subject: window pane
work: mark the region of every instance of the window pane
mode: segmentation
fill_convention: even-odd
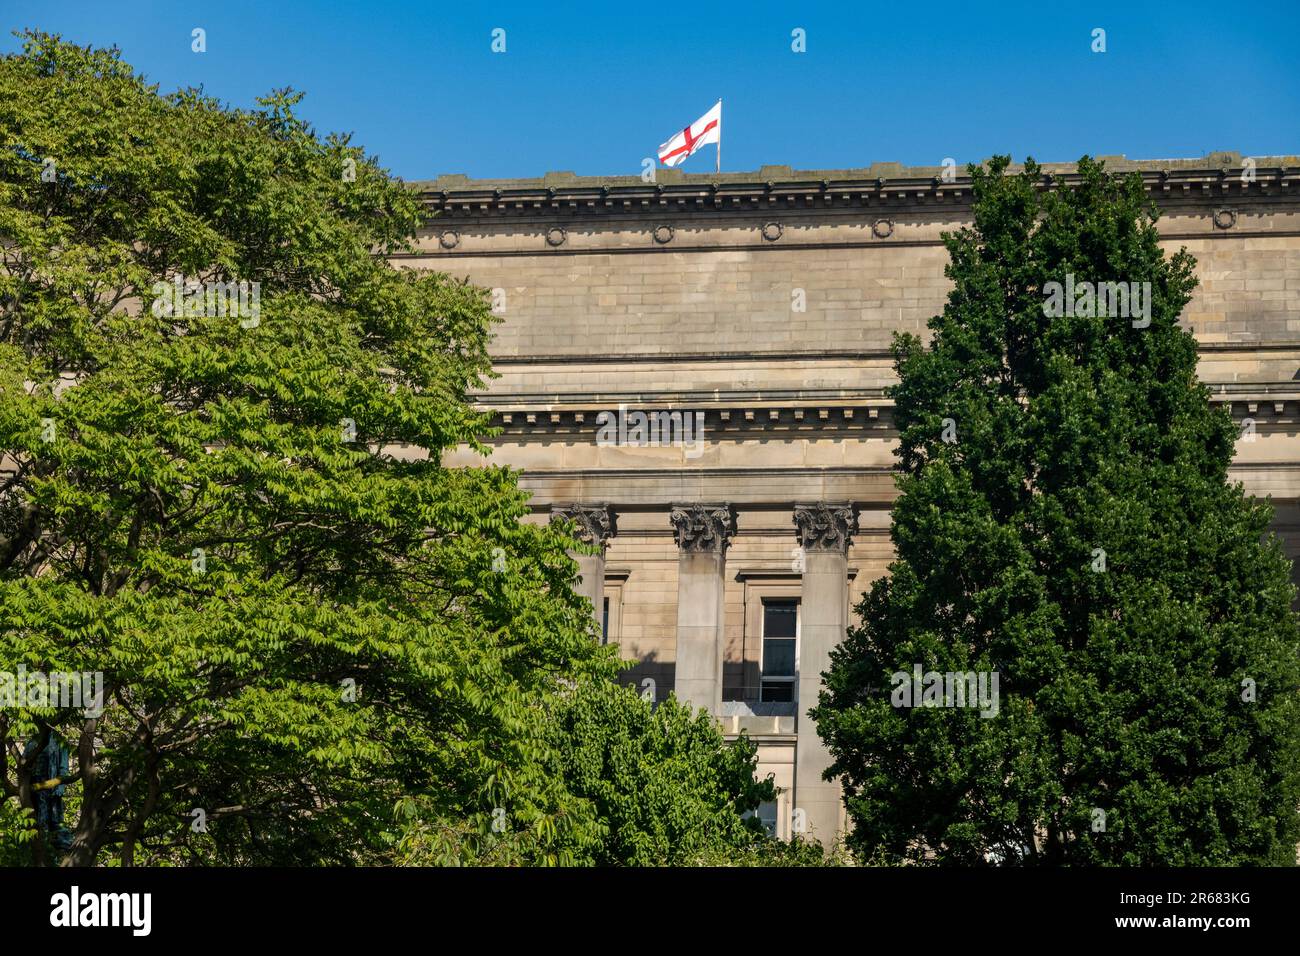
[[[783,639],[775,640],[769,639],[764,641],[763,658],[763,677],[780,676],[788,676],[793,677],[795,673],[795,641],[791,639]]]
[[[791,703],[796,699],[793,681],[796,671],[796,643],[798,604],[797,599],[764,600],[762,624],[762,668],[760,698],[762,702]]]
[[[761,699],[765,702],[793,702],[794,685],[793,681],[765,681],[763,681]]]
[[[764,612],[763,633],[765,638],[794,638],[796,634],[796,627],[797,605],[793,602],[771,602],[764,605]]]

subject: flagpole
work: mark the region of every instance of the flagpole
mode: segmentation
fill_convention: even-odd
[[[721,140],[721,130],[719,129],[717,145],[716,160],[715,173],[720,175],[720,162]],[[720,126],[721,114],[721,109],[722,99],[720,98],[718,102],[719,108],[719,124]]]

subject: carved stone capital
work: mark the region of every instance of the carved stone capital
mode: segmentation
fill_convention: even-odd
[[[576,537],[583,542],[600,546],[603,551],[608,539],[616,535],[616,523],[613,510],[607,505],[592,505],[573,504],[552,506],[551,521],[566,519],[574,521],[576,525]]]
[[[714,505],[691,504],[671,507],[670,520],[673,525],[676,542],[683,552],[700,553],[724,553],[736,531],[736,515],[730,504]]]
[[[855,511],[851,504],[828,504],[823,501],[811,504],[797,504],[794,509],[793,520],[801,546],[807,551],[846,553],[853,534],[858,530]]]

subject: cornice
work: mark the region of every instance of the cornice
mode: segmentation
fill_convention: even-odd
[[[708,387],[694,390],[682,389],[667,391],[605,391],[595,387],[570,393],[512,391],[508,393],[480,395],[473,398],[479,408],[505,412],[548,412],[567,406],[588,408],[609,406],[608,411],[616,411],[619,405],[625,405],[629,410],[692,411],[711,406],[723,407],[740,403],[753,403],[747,410],[776,403],[805,406],[863,400],[882,401],[887,398],[884,388],[807,387],[803,388],[749,388],[721,389]]]
[[[759,407],[668,407],[649,404],[629,405],[627,410],[651,413],[703,413],[706,440],[723,435],[745,432],[811,431],[865,431],[884,432],[892,429],[892,403],[882,398],[872,403],[862,402],[808,406],[772,403]],[[589,408],[571,407],[543,410],[494,410],[491,423],[502,432],[486,443],[504,443],[526,436],[581,436],[594,442],[598,430],[597,417],[601,412],[616,411],[617,407],[595,406]]]
[[[762,352],[744,351],[612,353],[534,354],[524,355],[492,354],[492,363],[496,366],[592,365],[656,364],[676,366],[685,363],[714,364],[732,362],[755,362],[829,360],[860,360],[893,362],[893,354],[890,348],[871,349],[817,349]],[[1198,342],[1199,353],[1215,353],[1300,352],[1300,340],[1277,342]]]
[[[765,167],[754,173],[684,174],[676,170],[658,170],[655,182],[643,182],[639,176],[581,177],[568,173],[550,173],[540,179],[472,180],[464,176],[448,176],[411,184],[430,213],[442,222],[502,218],[641,218],[660,213],[742,214],[794,209],[906,209],[931,206],[960,207],[970,204],[972,185],[969,175],[954,175],[943,167],[904,167],[895,163],[879,163],[865,169],[796,171],[784,166]],[[1103,157],[1107,170],[1116,173],[1138,172],[1150,196],[1165,206],[1229,199],[1300,201],[1300,157],[1257,157],[1248,163],[1236,152],[1226,152],[1189,160],[1130,161],[1123,157]],[[1042,185],[1049,189],[1078,182],[1080,178],[1074,163],[1043,164]]]
[[[738,436],[757,434],[818,437],[856,435],[865,438],[893,439],[897,434],[893,403],[881,389],[866,389],[856,397],[830,402],[795,402],[754,396],[755,404],[741,405],[682,401],[683,395],[664,396],[662,401],[625,402],[629,410],[648,413],[703,413],[705,441],[728,440]],[[488,445],[514,443],[523,440],[579,439],[585,443],[596,441],[598,414],[617,410],[618,401],[585,403],[577,402],[560,407],[503,407],[482,403],[479,408],[492,413],[491,424],[500,434],[485,440]],[[1211,405],[1227,407],[1234,420],[1254,419],[1257,431],[1293,430],[1300,422],[1300,389],[1295,382],[1209,384]]]

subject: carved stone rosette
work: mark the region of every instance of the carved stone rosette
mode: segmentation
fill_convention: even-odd
[[[721,553],[725,551],[736,531],[736,514],[729,504],[714,506],[694,504],[673,506],[669,518],[673,525],[676,542],[682,551],[697,553]]]
[[[576,525],[576,537],[586,543],[599,545],[603,552],[607,542],[616,532],[616,525],[614,513],[608,505],[588,505],[573,504],[552,506],[551,521],[566,519],[574,521]]]
[[[793,517],[801,547],[807,551],[846,553],[853,534],[858,530],[855,511],[851,504],[830,504],[819,502],[812,504],[795,505]]]

